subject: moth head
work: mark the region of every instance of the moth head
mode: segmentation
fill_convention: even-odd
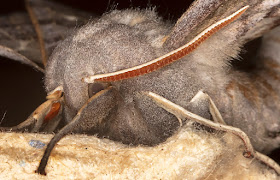
[[[158,19],[154,11],[150,10],[128,10],[124,11],[114,11],[104,16],[98,21],[94,23],[90,23],[79,29],[57,47],[54,51],[48,63],[46,75],[46,85],[48,92],[61,84],[64,90],[65,104],[65,108],[64,115],[67,121],[71,121],[81,107],[93,96],[99,92],[111,86],[113,90],[105,94],[111,97],[112,102],[107,101],[105,106],[99,102],[92,102],[99,106],[94,105],[95,109],[89,104],[84,116],[83,131],[90,131],[94,134],[98,130],[102,129],[101,126],[108,126],[104,119],[108,122],[113,121],[113,116],[120,121],[126,122],[121,119],[137,119],[133,125],[133,129],[136,129],[136,124],[140,125],[138,128],[140,132],[142,118],[138,109],[134,105],[134,97],[137,92],[135,85],[139,79],[135,78],[123,81],[109,83],[97,82],[88,83],[81,81],[85,77],[94,74],[98,74],[117,71],[128,67],[132,67],[144,63],[148,60],[154,59],[165,52],[162,46],[162,42],[163,38],[169,30],[168,26]],[[96,131],[91,128],[94,126]]]

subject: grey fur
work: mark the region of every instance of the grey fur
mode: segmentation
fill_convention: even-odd
[[[256,90],[265,91],[258,93],[272,95],[264,88],[260,88],[261,84],[256,78],[250,78],[256,73],[241,73],[233,70],[229,65],[229,61],[233,58],[237,58],[241,47],[246,42],[260,36],[279,23],[279,12],[275,11],[275,7],[279,7],[280,1],[273,2],[265,0],[235,1],[222,1],[223,6],[215,7],[210,15],[192,28],[191,34],[185,33],[179,35],[181,40],[189,40],[212,23],[229,15],[243,6],[250,5],[248,11],[240,18],[210,38],[191,54],[174,63],[159,70],[139,77],[111,83],[115,90],[111,95],[116,98],[115,104],[106,109],[102,108],[94,109],[89,106],[85,111],[84,123],[77,127],[73,132],[85,132],[102,136],[129,144],[136,144],[154,145],[162,142],[172,135],[175,130],[180,126],[176,117],[157,106],[142,94],[143,91],[152,91],[186,108],[194,108],[189,102],[196,93],[202,89],[210,95],[217,105],[227,123],[240,128],[249,135],[256,149],[263,152],[268,152],[279,146],[280,136],[269,137],[269,133],[276,133],[280,131],[279,108],[280,102],[266,103],[268,99],[255,97],[249,92],[251,99],[242,94],[240,87],[246,87],[255,86]],[[64,116],[67,122],[71,121],[83,104],[89,99],[88,90],[88,85],[80,80],[89,75],[112,72],[144,63],[160,56],[179,46],[181,42],[175,43],[170,39],[177,38],[176,29],[186,25],[173,25],[162,21],[153,10],[137,10],[115,10],[103,16],[95,23],[89,23],[76,31],[55,49],[47,65],[45,83],[47,91],[50,92],[58,86],[63,86],[65,97],[65,105]],[[275,89],[279,89],[279,84],[263,74],[266,81]],[[205,116],[209,116],[204,107],[195,106],[196,110]],[[181,18],[198,16],[197,11],[189,11]],[[228,91],[228,86],[233,81],[240,83]],[[163,45],[163,38],[169,35],[168,40]],[[262,73],[266,69],[257,69],[257,74]],[[107,111],[101,117],[100,110]],[[199,0],[198,5],[205,0]],[[256,98],[258,103],[252,103]],[[274,123],[272,128],[270,122]]]

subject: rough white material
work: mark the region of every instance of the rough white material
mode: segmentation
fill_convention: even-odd
[[[202,179],[262,179],[278,179],[274,171],[259,163],[257,160],[244,158],[242,154],[244,148],[240,139],[233,135],[221,133],[215,134],[206,133],[202,131],[192,130],[195,129],[185,125],[180,131],[170,138],[164,143],[155,147],[131,147],[108,140],[101,140],[93,136],[79,135],[70,135],[62,139],[57,145],[53,151],[46,169],[47,176],[42,176],[35,173],[34,172],[38,165],[41,157],[46,146],[42,147],[42,141],[45,145],[53,135],[34,134],[4,133],[0,133],[0,179],[102,179]]]

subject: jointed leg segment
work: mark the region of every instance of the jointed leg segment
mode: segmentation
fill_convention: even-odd
[[[144,93],[148,96],[156,103],[161,107],[173,114],[177,117],[184,119],[187,118],[194,121],[217,130],[231,133],[241,138],[241,139],[244,143],[245,149],[246,149],[245,153],[245,157],[254,157],[262,162],[272,168],[280,175],[280,166],[270,158],[267,156],[255,151],[252,145],[248,136],[242,131],[238,128],[226,125],[225,124],[220,113],[214,103],[209,96],[201,91],[195,96],[202,96],[206,97],[208,96],[209,101],[209,105],[210,111],[215,120],[221,123],[216,123],[212,121],[192,113],[188,111],[182,107],[168,100],[163,97],[151,92],[146,92]]]
[[[51,140],[48,144],[40,163],[40,164],[36,172],[37,173],[44,175],[46,175],[45,168],[47,164],[49,157],[52,151],[52,150],[58,141],[59,141],[66,135],[70,132],[80,123],[82,119],[81,116],[85,110],[89,103],[90,103],[95,100],[99,97],[103,95],[112,89],[112,87],[108,87],[107,89],[101,91],[90,98],[81,108],[77,113],[73,120],[58,132]]]
[[[10,131],[8,130],[15,131],[21,131],[27,129],[31,129],[31,132],[37,132],[41,129],[45,132],[53,132],[53,131],[57,126],[60,120],[60,115],[62,112],[63,99],[62,95],[62,91],[59,86],[59,90],[57,89],[56,89],[47,96],[48,100],[39,106],[25,121],[16,126],[12,127],[0,127],[0,130],[5,131]],[[42,129],[42,127],[43,123],[44,123],[48,124]],[[54,109],[54,105],[59,105],[58,108]],[[48,119],[53,121],[46,122],[47,118],[50,118]]]

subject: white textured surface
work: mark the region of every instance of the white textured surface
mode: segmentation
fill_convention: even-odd
[[[0,138],[0,179],[101,179],[200,179],[265,179],[278,179],[274,171],[262,165],[257,160],[247,159],[242,156],[243,147],[242,143],[237,137],[227,134],[220,134],[218,135],[195,131],[188,127],[184,127],[166,142],[156,147],[130,147],[112,142],[108,140],[100,140],[95,137],[91,137],[83,135],[70,135],[60,141],[53,152],[46,170],[48,176],[41,176],[34,173],[38,165],[43,153],[43,149],[35,148],[29,145],[30,140],[39,140],[47,144],[52,135],[33,134],[1,133]]]

